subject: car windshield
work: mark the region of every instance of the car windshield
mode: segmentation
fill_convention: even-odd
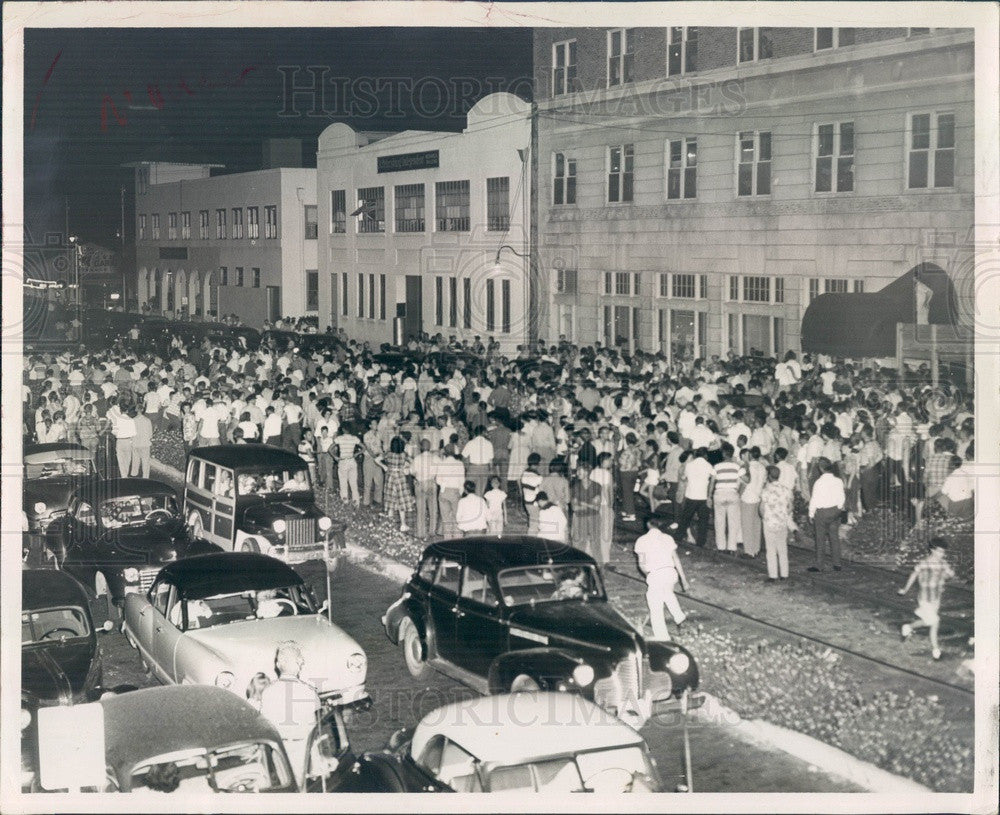
[[[157,792],[206,793],[290,791],[291,773],[284,758],[274,745],[266,742],[249,742],[224,747],[211,751],[192,751],[164,756],[143,763],[133,770],[131,783],[132,791]]]
[[[35,480],[66,476],[87,476],[95,474],[95,468],[93,462],[88,459],[63,458],[44,462],[26,463],[24,467],[24,480]]]
[[[22,645],[88,636],[91,630],[84,612],[78,607],[59,607],[47,609],[23,612],[21,617],[22,635]]]
[[[600,584],[594,567],[589,564],[556,564],[507,569],[499,573],[498,580],[505,604],[509,606],[546,601],[587,600],[601,596]]]
[[[161,516],[165,513],[172,517],[178,517],[177,503],[174,496],[169,494],[153,494],[155,495],[117,497],[100,503],[100,511],[102,522],[105,527],[112,528],[143,525],[155,513]]]
[[[237,478],[239,496],[249,496],[253,495],[264,496],[308,491],[312,489],[307,468],[303,467],[298,469],[280,468],[266,469],[251,473],[241,473]]]
[[[177,602],[170,611],[171,622],[179,628],[182,624],[182,606],[186,604],[187,612],[187,630],[202,629],[239,622],[285,616],[316,614],[315,600],[306,587],[302,585],[223,594],[200,599]]]
[[[645,751],[638,745],[594,751],[552,759],[521,764],[495,767],[488,776],[489,792],[544,792],[548,793],[589,792],[612,794],[650,792],[657,791],[659,787],[654,770]]]

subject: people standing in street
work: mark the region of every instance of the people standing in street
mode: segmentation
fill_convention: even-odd
[[[634,547],[640,572],[645,576],[647,586],[646,599],[654,640],[670,640],[664,613],[664,606],[669,611],[676,626],[680,626],[686,618],[675,595],[675,586],[679,583],[684,591],[688,591],[688,584],[674,538],[659,527],[663,520],[655,516],[648,516],[647,521],[647,532],[636,540]]]
[[[280,734],[298,783],[302,783],[302,774],[307,757],[308,739],[317,723],[321,704],[316,688],[301,678],[305,662],[300,646],[294,640],[279,643],[275,656],[275,672],[278,678],[260,692],[260,714],[272,723]]]
[[[684,498],[680,516],[678,535],[682,537],[688,533],[692,520],[698,519],[693,543],[704,548],[707,539],[709,517],[708,505],[714,480],[714,470],[707,460],[707,448],[701,447],[695,450],[683,466]]]
[[[116,457],[119,477],[128,477],[131,466],[134,439],[136,434],[136,427],[134,419],[135,412],[133,407],[126,411],[118,413],[116,419],[112,420],[112,432],[116,441]]]
[[[619,486],[621,493],[622,521],[627,522],[635,521],[635,488],[642,462],[643,451],[638,442],[638,438],[634,432],[626,432],[623,449],[620,451],[618,460]]]
[[[146,413],[136,413],[134,417],[135,429],[135,434],[133,438],[130,474],[144,478],[149,478],[151,463],[151,449],[154,426]]]
[[[599,555],[598,561],[603,567],[609,563],[613,538],[614,520],[613,500],[614,496],[614,482],[612,471],[613,458],[611,452],[601,452],[598,456],[597,466],[591,472],[591,480],[598,484],[600,488],[601,500],[599,510]]]
[[[846,498],[843,483],[833,471],[831,462],[823,456],[817,460],[817,469],[819,476],[813,486],[809,504],[809,519],[813,524],[815,543],[815,565],[808,567],[808,571],[817,572],[822,570],[824,549],[829,546],[834,571],[841,571],[839,527],[841,514],[844,508]]]
[[[761,460],[761,452],[759,447],[753,446],[743,451],[745,484],[740,498],[741,520],[744,554],[752,558],[759,554],[762,542],[761,521],[759,508],[761,492],[766,481],[766,466]]]
[[[577,462],[576,477],[571,484],[570,491],[571,521],[571,537],[575,546],[591,555],[596,560],[600,559],[599,546],[600,533],[599,520],[599,512],[601,500],[600,486],[590,478],[592,466],[586,461]]]
[[[362,506],[370,506],[373,502],[381,505],[383,501],[385,482],[385,473],[380,463],[384,455],[383,435],[379,430],[379,420],[370,420],[369,427],[362,439],[363,458],[362,463]]]
[[[413,477],[416,509],[415,534],[421,541],[437,534],[438,520],[438,490],[436,479],[438,471],[439,457],[432,449],[430,438],[422,438],[419,444],[420,452],[411,460],[410,473]]]
[[[713,494],[714,524],[717,550],[736,553],[742,540],[742,533],[739,490],[741,469],[741,465],[733,460],[734,448],[728,441],[721,444],[722,460],[714,466],[714,490]]]
[[[439,511],[442,535],[447,538],[454,537],[457,533],[456,517],[457,505],[460,498],[465,481],[465,470],[461,457],[449,446],[440,458],[437,467],[435,479],[438,487],[438,497]]]
[[[349,425],[345,424],[340,432],[334,440],[334,449],[336,449],[337,475],[340,491],[340,497],[342,501],[350,501],[357,507],[360,503],[360,494],[358,480],[358,469],[356,453],[362,441],[348,429]]]
[[[400,532],[410,532],[410,528],[407,522],[407,514],[416,508],[415,500],[407,482],[406,477],[410,467],[410,459],[405,452],[405,441],[397,435],[391,441],[388,452],[382,462],[385,469],[384,509],[390,516],[397,512],[400,522]]]
[[[562,509],[551,501],[545,491],[539,491],[536,501],[539,508],[539,537],[566,544],[568,537],[568,520]]]
[[[467,477],[475,482],[477,494],[483,495],[486,490],[488,477],[492,471],[494,459],[494,447],[485,434],[485,426],[477,425],[473,431],[473,436],[463,447],[461,453],[466,466]]]
[[[485,534],[488,528],[487,517],[488,509],[487,504],[483,497],[477,494],[475,481],[466,480],[463,485],[462,495],[456,505],[455,522],[459,531],[466,537]]]
[[[500,476],[492,476],[489,481],[489,489],[484,496],[487,506],[487,530],[489,534],[502,535],[507,522],[507,507],[506,502],[507,494],[501,487],[502,482]]]
[[[530,453],[527,458],[527,467],[520,475],[519,482],[523,502],[528,521],[527,534],[533,535],[538,533],[538,508],[536,502],[537,495],[542,482],[542,477],[539,473],[540,457],[538,453]]]
[[[767,482],[761,493],[760,507],[769,580],[773,581],[788,579],[788,537],[796,528],[791,512],[792,495],[790,490],[782,481],[779,467],[772,465],[767,468]]]
[[[942,655],[938,638],[940,619],[940,605],[946,581],[956,575],[946,559],[947,541],[941,537],[934,537],[929,542],[929,554],[916,564],[903,587],[897,593],[902,596],[906,594],[916,581],[918,585],[918,599],[915,619],[901,627],[901,633],[904,640],[908,639],[916,629],[928,627],[932,658],[937,661]]]

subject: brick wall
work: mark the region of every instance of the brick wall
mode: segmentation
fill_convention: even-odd
[[[767,30],[771,37],[773,46],[773,55],[775,59],[801,54],[812,53],[814,49],[814,28],[771,28]]]
[[[696,69],[702,71],[735,65],[737,53],[737,29],[733,28],[711,27],[700,27],[698,33],[698,51]]]

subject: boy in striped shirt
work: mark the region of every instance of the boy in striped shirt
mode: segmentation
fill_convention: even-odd
[[[721,451],[724,459],[714,466],[714,493],[712,497],[714,506],[714,522],[717,550],[728,551],[735,553],[742,540],[739,487],[740,487],[741,464],[733,460],[734,446],[727,441],[722,444]]]

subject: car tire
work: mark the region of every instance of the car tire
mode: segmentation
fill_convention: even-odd
[[[240,547],[240,552],[256,553],[260,553],[260,546],[256,539],[251,537],[244,540]]]
[[[413,678],[420,678],[426,674],[429,669],[425,658],[423,646],[417,628],[411,620],[407,617],[400,626],[399,642],[403,650],[404,660],[408,671]]]
[[[510,693],[539,691],[541,688],[538,682],[533,678],[525,674],[520,674],[511,682]]]

